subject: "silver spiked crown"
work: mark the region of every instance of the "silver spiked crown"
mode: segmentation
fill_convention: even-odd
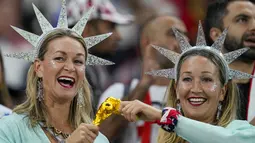
[[[28,32],[16,27],[12,26],[11,27],[17,32],[33,46],[33,49],[30,50],[25,52],[9,53],[5,54],[5,56],[19,59],[23,59],[32,62],[37,58],[40,47],[40,45],[45,39],[49,34],[59,29],[68,30],[70,30],[76,33],[80,36],[81,36],[88,20],[90,16],[94,9],[93,7],[85,14],[84,15],[76,24],[72,29],[69,29],[68,26],[67,18],[66,1],[62,0],[62,5],[60,13],[58,20],[57,27],[53,28],[52,26],[34,4],[33,3],[33,8],[43,33],[41,36]],[[87,50],[86,51],[90,48],[99,43],[110,36],[113,33],[105,33],[107,34],[102,34],[100,35],[83,38],[86,45]],[[95,56],[88,53],[87,55],[88,55],[86,63],[88,65],[110,65],[115,64],[111,62]]]
[[[254,76],[243,72],[231,69],[230,69],[228,65],[241,55],[248,50],[250,49],[248,48],[244,48],[240,49],[224,54],[222,54],[221,49],[223,45],[225,38],[227,34],[227,29],[225,29],[218,39],[211,46],[207,46],[205,39],[203,30],[201,22],[199,22],[197,39],[196,44],[197,45],[192,47],[184,36],[176,29],[174,27],[172,28],[176,38],[179,43],[182,53],[180,54],[164,48],[158,46],[152,45],[152,47],[159,51],[162,54],[175,64],[174,68],[158,70],[147,72],[145,73],[149,75],[164,77],[177,80],[177,70],[180,65],[180,59],[184,56],[190,54],[194,52],[208,52],[213,54],[219,57],[220,61],[224,66],[225,71],[226,75],[225,80],[225,84],[231,79],[245,79],[254,78]]]

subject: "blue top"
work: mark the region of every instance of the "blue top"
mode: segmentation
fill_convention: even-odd
[[[224,128],[225,127],[216,126],[204,123],[197,121],[181,116],[179,116],[178,121],[178,123],[175,129],[176,134],[181,137],[190,143],[255,143],[255,126],[253,126],[246,121],[239,120],[235,120],[231,122],[228,126]]]
[[[0,142],[3,143],[48,143],[50,142],[48,138],[45,134],[40,125],[36,125],[34,128],[30,127],[29,123],[29,119],[25,116],[26,115],[13,113],[13,114],[4,117],[0,119]],[[99,134],[94,142],[95,143],[109,143],[108,139],[102,134],[100,132]]]

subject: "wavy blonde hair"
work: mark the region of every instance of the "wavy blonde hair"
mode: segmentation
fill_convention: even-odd
[[[39,79],[40,78],[36,75],[35,68],[34,70],[35,66],[36,65],[32,64],[31,65],[28,72],[27,79],[27,89],[26,87],[27,100],[22,104],[16,107],[13,111],[19,114],[27,114],[30,120],[30,122],[33,128],[40,121],[46,121],[47,126],[51,125],[49,123],[48,114],[46,110],[46,106],[43,102],[39,102],[37,99],[37,83]],[[92,108],[91,101],[91,96],[90,92],[89,85],[86,78],[85,77],[82,83],[82,90],[84,101],[84,106],[80,107],[77,103],[77,100],[78,96],[76,95],[72,101],[70,106],[68,122],[73,128],[77,128],[81,123],[91,123]],[[65,37],[69,37],[74,39],[80,42],[83,46],[85,50],[86,55],[85,55],[87,58],[87,50],[86,45],[82,37],[77,34],[76,33],[69,30],[57,29],[51,33],[47,35],[47,36],[41,43],[40,49],[39,50],[38,59],[42,61],[44,60],[44,56],[47,51],[47,47],[49,42],[57,38]]]
[[[224,68],[225,68],[221,62],[220,62],[218,57],[211,53],[195,52],[194,53],[190,53],[190,54],[185,56],[180,59],[180,65],[185,61],[187,59],[192,56],[202,56],[207,58],[217,67],[219,67],[219,75],[220,75],[219,79],[221,83],[222,88],[225,84],[227,87],[226,95],[222,103],[222,110],[221,115],[219,119],[215,121],[216,125],[220,126],[225,127],[233,120],[236,118],[236,114],[238,106],[238,89],[236,84],[230,80],[228,83],[224,84],[226,73],[224,72]],[[162,129],[159,130],[158,141],[160,143],[185,143],[185,140],[180,137],[175,134],[177,133],[171,133],[167,132]],[[167,97],[167,106],[173,107],[177,108],[177,96],[176,92],[175,85],[176,84],[174,80],[171,80],[169,85],[165,96]],[[178,73],[180,72],[180,66],[176,68]],[[177,84],[179,79],[179,74],[178,74],[177,75]]]

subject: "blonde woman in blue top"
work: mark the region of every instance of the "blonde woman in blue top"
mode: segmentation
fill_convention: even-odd
[[[0,142],[11,143],[35,143],[43,142],[60,143],[64,142],[71,143],[109,143],[106,137],[99,132],[99,128],[92,124],[91,117],[92,109],[89,86],[85,76],[85,69],[86,65],[91,65],[98,64],[102,65],[113,64],[110,62],[89,54],[88,49],[111,35],[105,34],[93,37],[89,37],[84,39],[81,35],[89,16],[93,9],[90,9],[78,23],[70,30],[67,25],[65,0],[63,0],[57,28],[53,28],[51,25],[34,5],[34,9],[43,33],[41,37],[27,32],[15,27],[12,27],[29,42],[34,46],[34,49],[20,53],[11,54],[9,53],[5,56],[28,60],[33,62],[28,72],[27,85],[26,91],[27,95],[27,100],[22,104],[15,108],[12,115],[6,116],[0,119]]]
[[[206,45],[204,38],[201,24],[200,23],[196,47],[191,47],[184,37],[179,32],[174,29],[176,37],[179,41],[182,50],[181,54],[170,51],[160,47],[154,46],[157,50],[170,59],[175,64],[175,68],[149,72],[149,74],[156,76],[163,76],[168,78],[175,79],[175,84],[172,80],[166,94],[168,98],[168,107],[163,109],[162,111],[154,108],[139,101],[122,101],[120,110],[125,117],[130,121],[135,121],[137,116],[144,120],[153,121],[161,126],[163,130],[160,130],[158,137],[158,142],[161,143],[243,143],[254,143],[255,139],[255,127],[250,124],[246,121],[236,120],[236,111],[238,104],[238,90],[236,84],[232,83],[232,79],[237,78],[241,79],[246,78],[251,78],[254,76],[231,69],[227,66],[230,63],[244,52],[248,50],[248,48],[244,48],[230,53],[222,54],[220,50],[227,33],[226,29],[216,42],[210,47]],[[177,109],[169,108],[174,107]]]

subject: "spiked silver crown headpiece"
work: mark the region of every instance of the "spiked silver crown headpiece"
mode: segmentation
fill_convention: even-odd
[[[184,56],[190,54],[194,52],[208,52],[213,54],[219,57],[220,61],[224,66],[225,71],[226,75],[225,80],[225,84],[231,79],[247,79],[255,77],[251,75],[240,71],[234,70],[229,68],[228,64],[229,64],[249,49],[250,48],[244,48],[237,50],[224,54],[221,53],[221,48],[223,45],[225,38],[227,34],[227,29],[225,29],[218,39],[214,42],[212,46],[207,46],[206,43],[203,30],[201,23],[202,22],[199,22],[197,39],[196,44],[196,46],[192,47],[187,40],[177,29],[173,28],[172,28],[176,38],[178,40],[182,53],[180,54],[177,53],[167,49],[153,45],[152,46],[175,64],[174,68],[160,70],[152,71],[145,73],[147,74],[155,76],[159,76],[177,80],[177,70],[180,65],[180,59]]]
[[[94,9],[93,7],[82,17],[72,29],[69,29],[68,26],[67,20],[66,1],[62,0],[62,6],[58,20],[57,27],[53,28],[52,26],[38,9],[33,3],[33,7],[41,28],[43,33],[41,36],[36,35],[32,33],[25,31],[16,27],[12,26],[11,27],[30,43],[33,45],[33,49],[29,51],[23,52],[13,53],[9,54],[5,54],[5,56],[14,58],[23,59],[27,60],[32,62],[37,58],[40,47],[40,45],[45,39],[49,34],[59,29],[70,30],[76,33],[80,36],[81,36],[84,29],[88,20],[90,15]],[[106,33],[108,34],[103,34],[101,35],[84,38],[83,38],[86,45],[87,50],[86,51],[90,48],[99,43],[111,35],[113,33]],[[88,57],[87,58],[86,64],[89,65],[108,65],[115,64],[111,62],[87,53]]]

